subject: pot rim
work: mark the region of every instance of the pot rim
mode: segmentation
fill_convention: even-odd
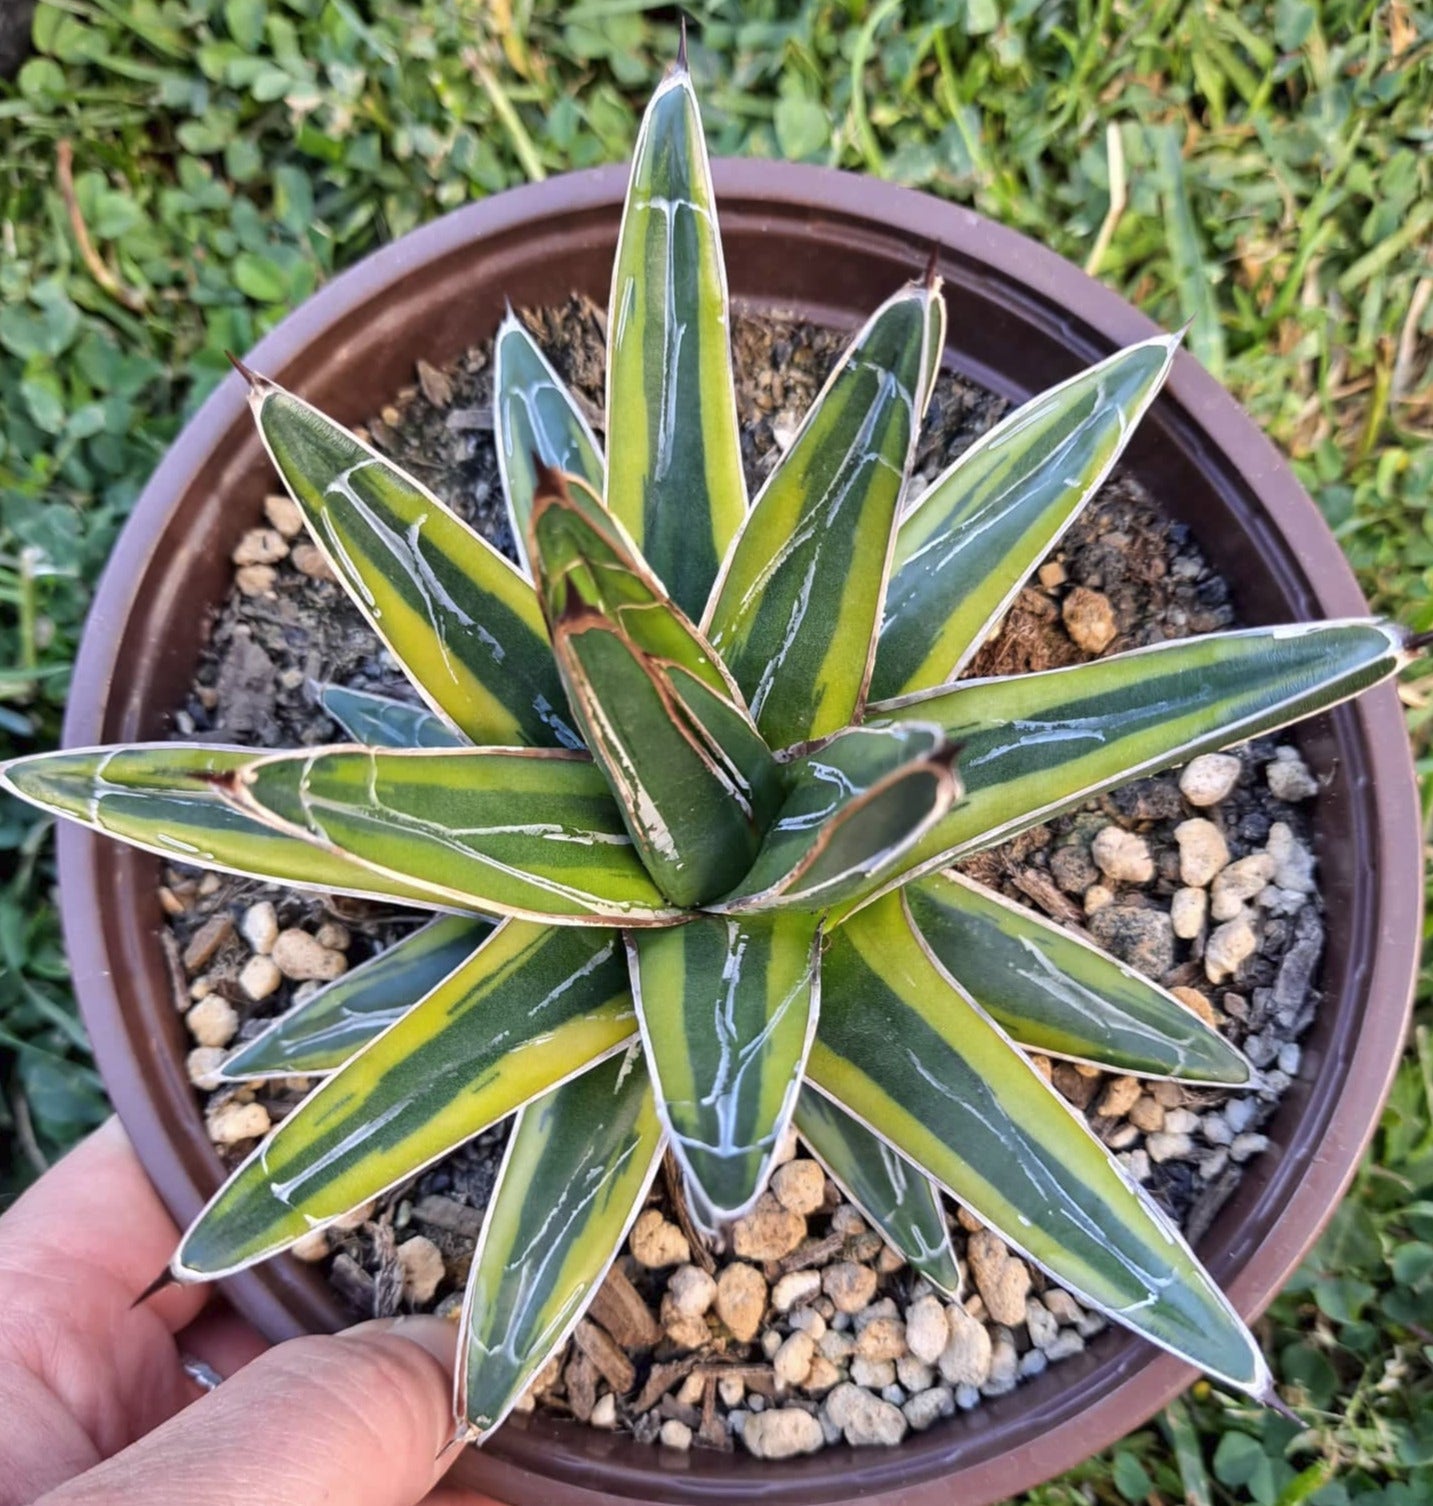
[[[761,1500],[894,1502],[932,1506],[958,1492],[966,1506],[1000,1500],[1061,1472],[1139,1425],[1190,1383],[1192,1368],[1121,1334],[1005,1397],[889,1451],[833,1449],[781,1465],[725,1456],[726,1464],[614,1440],[575,1439],[576,1427],[534,1417],[509,1424],[480,1455],[464,1460],[462,1479],[507,1499],[725,1501],[735,1492]],[[1331,1216],[1371,1137],[1398,1063],[1416,975],[1423,875],[1413,765],[1395,692],[1387,685],[1332,713],[1340,749],[1350,755],[1346,783],[1377,850],[1355,853],[1360,1027],[1319,1070],[1324,1120],[1316,1142],[1300,1139],[1270,1172],[1255,1211],[1263,1238],[1237,1237],[1212,1267],[1242,1315],[1263,1311]],[[723,229],[738,221],[745,236],[830,250],[896,241],[909,248],[912,276],[932,242],[952,283],[983,292],[1083,364],[1158,332],[1153,322],[1050,250],[967,209],[859,175],[803,165],[740,159],[713,163]],[[67,824],[59,835],[62,919],[82,1009],[109,1092],[161,1194],[181,1222],[197,1209],[218,1171],[211,1151],[207,1179],[194,1147],[203,1133],[192,1090],[171,1048],[127,1014],[120,992],[143,944],[131,922],[117,942],[116,901],[104,891],[114,845]],[[1180,434],[1213,484],[1247,499],[1243,528],[1264,555],[1286,601],[1305,615],[1360,616],[1369,609],[1335,540],[1281,456],[1225,390],[1183,351],[1154,410]],[[438,262],[521,233],[558,236],[591,216],[616,218],[628,172],[622,164],[560,176],[485,199],[414,230],[343,272],[281,322],[247,359],[281,379],[347,320],[351,330],[327,346],[326,360],[347,360],[354,310],[400,303]],[[230,376],[212,393],[176,439],[141,495],[99,584],[76,663],[63,738],[72,747],[125,735],[147,709],[117,691],[131,618],[159,536],[248,407],[242,380]],[[225,1283],[233,1302],[275,1338],[296,1331],[295,1311],[316,1309],[293,1294],[314,1278],[287,1259]],[[964,359],[961,370],[1009,397],[1023,393],[993,366]],[[828,322],[851,323],[847,310],[831,306]],[[819,301],[802,312],[821,318]]]

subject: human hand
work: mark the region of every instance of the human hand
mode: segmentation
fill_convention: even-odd
[[[457,1495],[430,1492],[458,1451],[444,1449],[452,1434],[451,1381],[456,1337],[452,1326],[434,1317],[413,1317],[364,1323],[342,1335],[300,1338],[270,1349],[256,1332],[199,1286],[173,1286],[134,1308],[134,1299],[171,1256],[179,1234],[114,1118],[55,1166],[0,1219],[0,1506],[250,1506],[258,1500],[269,1506],[408,1506],[457,1502]],[[190,1355],[211,1367],[225,1382],[209,1394],[185,1371]]]

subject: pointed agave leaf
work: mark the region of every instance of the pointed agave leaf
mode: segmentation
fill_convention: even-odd
[[[637,858],[602,774],[587,758],[554,750],[480,748],[419,750],[340,748],[269,756],[235,774],[227,794],[239,807],[373,870],[421,888],[433,903],[572,924],[655,924],[676,919]]]
[[[951,1300],[959,1299],[961,1277],[939,1191],[920,1170],[832,1100],[805,1085],[798,1100],[795,1116],[796,1131],[845,1194],[909,1264]]]
[[[790,448],[758,495],[723,567],[706,620],[708,634],[750,702],[758,726],[771,746],[783,747],[832,734],[858,718],[866,694],[884,598],[898,504],[943,343],[944,317],[938,284],[910,284],[883,305],[854,339],[808,413]]]
[[[739,912],[778,907],[824,909],[865,891],[898,864],[958,799],[961,785],[952,763],[957,751],[936,726],[907,723],[898,726],[850,729],[788,766],[788,793],[752,867],[738,887],[708,908],[722,912]]]
[[[812,1083],[902,1152],[1007,1241],[1087,1303],[1229,1384],[1260,1396],[1271,1387],[1270,1377],[1255,1341],[1172,1225],[1015,1047],[932,959],[910,924],[899,894],[868,907],[834,934],[823,962],[823,1013],[808,1072]]]
[[[672,1143],[703,1215],[728,1219],[744,1211],[760,1192],[794,1106],[818,1012],[817,917],[781,912],[741,918],[700,915],[683,926],[628,935],[632,984],[649,1066]]]
[[[745,874],[782,797],[779,770],[714,653],[643,565],[618,523],[594,500],[544,469],[531,518],[531,552],[564,686],[584,737],[617,796],[627,827],[646,869],[673,903],[695,906],[731,888]]]
[[[0,785],[31,804],[137,847],[177,861],[306,888],[429,907],[473,908],[437,900],[425,887],[374,872],[366,866],[234,809],[211,781],[234,774],[254,762],[255,750],[203,744],[160,743],[60,751],[28,756],[0,766]]]
[[[354,741],[366,746],[422,748],[468,746],[470,741],[458,733],[442,718],[426,708],[409,702],[332,684],[319,686],[319,703]]]
[[[527,551],[528,527],[538,479],[533,457],[548,467],[577,476],[600,493],[605,478],[602,451],[577,403],[521,320],[510,309],[496,335],[493,360],[494,424],[497,457],[512,535],[523,566],[531,574]]]
[[[642,1204],[660,1161],[664,1140],[649,1076],[638,1053],[612,1057],[533,1102],[519,1112],[475,1253],[460,1326],[466,1343],[457,1383],[457,1413],[468,1423],[471,1441],[480,1441],[498,1426],[550,1357],[561,1347],[596,1293]]]
[[[433,921],[299,1003],[271,1023],[265,1031],[239,1047],[224,1063],[220,1075],[229,1080],[254,1079],[334,1072],[464,963],[495,928],[493,922],[473,917],[446,916]]]
[[[500,926],[470,959],[311,1095],[234,1173],[184,1236],[172,1268],[181,1280],[203,1279],[230,1273],[278,1251],[414,1174],[541,1094],[626,1045],[636,1027],[618,934],[510,921]]]
[[[1041,559],[1050,551],[1103,483],[1166,377],[1179,337],[1160,336],[1120,352],[1028,402],[967,449],[908,510],[900,524],[871,688],[872,700],[893,698],[954,680]]]
[[[1394,624],[1373,620],[1346,620],[1213,634],[1138,650],[1099,661],[1021,676],[967,682],[872,708],[874,717],[937,722],[959,746],[965,798],[925,834],[887,882],[903,882],[997,843],[1110,787],[1288,724],[1378,684],[1408,662],[1406,633]]]
[[[904,890],[911,917],[934,957],[1008,1034],[1023,1046],[1046,1054],[1091,1062],[1120,1072],[1237,1086],[1250,1084],[1253,1069],[1242,1053],[1165,990],[1076,935],[952,871],[919,880]]]
[[[432,708],[475,743],[577,747],[537,601],[530,585],[511,564],[427,489],[322,413],[265,378],[254,378],[249,396],[264,443],[314,537],[350,595]]]
[[[647,107],[637,140],[618,245],[609,306],[606,410],[608,417],[607,505],[629,532],[676,603],[694,620],[699,619],[721,561],[747,510],[729,344],[729,302],[708,159],[695,92],[685,67],[679,64],[660,85]]]

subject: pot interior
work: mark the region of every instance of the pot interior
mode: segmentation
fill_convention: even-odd
[[[1304,1065],[1267,1130],[1276,1147],[1252,1166],[1198,1251],[1247,1316],[1268,1302],[1326,1218],[1372,1127],[1397,1054],[1413,972],[1419,871],[1412,782],[1397,704],[1388,689],[1302,725],[1296,738],[1312,768],[1336,775],[1313,809],[1322,893],[1333,922],[1322,970],[1323,1006],[1304,1044]],[[732,296],[748,306],[851,329],[902,280],[919,274],[934,240],[950,312],[947,363],[1005,396],[1021,400],[1154,329],[1146,319],[1059,259],[965,211],[880,184],[814,169],[722,162],[716,177]],[[506,1498],[724,1500],[734,1495],[795,1501],[962,1499],[971,1506],[1019,1492],[1131,1429],[1190,1380],[1188,1368],[1116,1330],[1076,1357],[891,1451],[832,1449],[805,1460],[761,1464],[741,1452],[679,1454],[539,1415],[511,1420],[480,1456],[470,1449],[456,1477]],[[411,378],[416,357],[440,365],[493,334],[505,306],[557,303],[574,290],[606,303],[625,171],[602,169],[503,196],[450,216],[367,260],[296,312],[255,351],[251,362],[344,422],[362,423]],[[274,479],[234,377],[192,421],[147,490],[103,582],[77,668],[67,743],[161,738],[196,669],[203,621],[229,588],[231,548],[255,522]],[[66,927],[85,1013],[110,1090],[175,1217],[187,1222],[220,1178],[183,1065],[187,1044],[159,942],[158,859],[68,829],[61,835]],[[1245,624],[1367,612],[1333,540],[1283,464],[1226,395],[1184,356],[1124,460],[1224,576]],[[274,1338],[343,1321],[322,1275],[285,1258],[225,1284],[236,1303]]]

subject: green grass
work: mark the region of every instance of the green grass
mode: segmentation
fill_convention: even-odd
[[[1419,629],[1433,628],[1433,124],[1433,12],[1413,1],[1019,0],[752,0],[696,4],[692,53],[715,151],[839,163],[962,201],[1085,264],[1168,326],[1192,318],[1191,345],[1290,455],[1380,609]],[[439,212],[529,178],[626,156],[641,104],[676,45],[671,10],[634,0],[408,0],[45,0],[35,20],[37,50],[0,108],[0,756],[54,742],[89,592],[126,511],[177,428],[224,372],[223,350],[244,350],[337,268]],[[1306,1429],[1198,1388],[1157,1423],[1033,1497],[1042,1502],[1414,1503],[1433,1498],[1433,979],[1424,976],[1418,1028],[1371,1159],[1333,1229],[1262,1328],[1279,1376],[1305,1403]],[[105,1110],[71,1004],[52,900],[53,869],[46,827],[10,804],[0,819],[0,1193],[17,1188]],[[1428,807],[1433,807],[1433,676],[1404,686]],[[73,151],[73,213],[59,183],[66,142]],[[74,232],[77,215],[94,248],[87,262]]]

